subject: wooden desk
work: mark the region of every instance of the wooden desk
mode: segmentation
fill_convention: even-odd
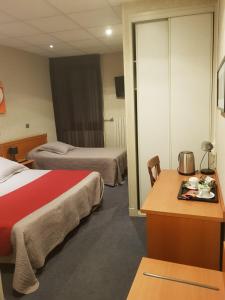
[[[223,273],[218,271],[205,269],[173,263],[145,258],[143,258],[140,265],[128,296],[127,300],[160,300],[164,299],[169,300],[176,300],[180,299],[185,300],[225,300],[225,290],[224,286]],[[204,288],[166,280],[162,279],[154,278],[143,275],[143,272],[147,272],[167,276],[174,277],[179,279],[197,282],[202,284],[206,284],[211,286],[218,287],[220,291],[216,291]]]
[[[152,258],[169,261],[206,268],[219,270],[221,266],[222,234],[222,227],[224,219],[221,204],[221,194],[219,190],[219,203],[207,203],[192,201],[177,200],[177,196],[179,189],[182,180],[188,180],[187,176],[179,175],[176,170],[163,170],[160,175],[154,186],[150,192],[141,210],[143,212],[147,214],[147,226],[148,256]]]

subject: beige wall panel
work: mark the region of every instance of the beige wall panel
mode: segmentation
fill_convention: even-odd
[[[115,89],[114,77],[124,75],[123,60],[123,53],[119,52],[117,53],[113,53],[105,54],[101,55],[101,68],[103,89],[104,109],[104,118],[108,120],[109,119],[113,118],[115,122],[105,122],[104,126],[105,146],[110,147],[117,146],[116,144],[117,140],[115,134],[115,128],[116,124],[115,123],[118,119],[121,120],[125,118],[125,99],[117,99]],[[124,129],[124,137],[125,135],[125,127]]]
[[[48,58],[43,57],[11,48],[0,46],[0,79],[3,83],[5,91],[6,105],[6,113],[0,115],[0,142],[34,135],[47,132],[49,141],[56,140],[56,134],[50,83]],[[25,127],[25,123],[29,123],[30,128]]]

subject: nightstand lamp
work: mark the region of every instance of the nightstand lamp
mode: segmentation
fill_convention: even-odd
[[[18,148],[16,147],[9,147],[8,150],[8,154],[10,155],[10,159],[14,161],[16,161],[16,154],[18,154]]]
[[[213,144],[212,143],[208,141],[204,141],[203,143],[202,141],[201,148],[204,152],[205,150],[205,153],[202,158],[200,165],[200,172],[203,174],[207,175],[211,175],[215,173],[215,171],[209,168],[209,154],[213,148]],[[207,153],[208,155],[208,168],[202,169],[201,168],[202,163]]]

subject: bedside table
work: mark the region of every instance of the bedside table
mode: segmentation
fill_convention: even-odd
[[[32,159],[28,160],[18,160],[17,162],[24,165],[25,166],[31,169],[32,169],[32,167],[34,160],[30,160]]]

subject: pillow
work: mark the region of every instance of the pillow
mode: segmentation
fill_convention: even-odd
[[[29,169],[23,165],[18,163],[14,161],[12,161],[2,157],[0,157],[0,183],[4,182],[5,181],[15,174],[23,171]]]
[[[46,151],[55,153],[60,154],[65,154],[70,151],[76,148],[76,147],[73,146],[62,142],[57,141],[55,142],[47,143],[42,145],[37,149],[40,151]]]

